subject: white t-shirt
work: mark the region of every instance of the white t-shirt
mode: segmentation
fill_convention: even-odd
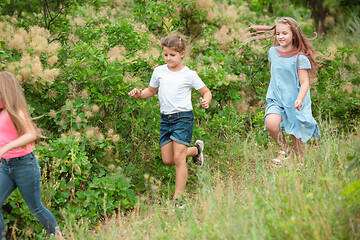
[[[158,96],[160,104],[160,112],[163,114],[171,114],[179,112],[191,111],[193,109],[191,101],[191,89],[194,88],[198,90],[206,86],[196,72],[191,70],[186,66],[178,72],[173,72],[169,70],[166,64],[155,68],[151,78],[150,85],[151,87],[158,88]]]

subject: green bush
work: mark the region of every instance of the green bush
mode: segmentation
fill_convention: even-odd
[[[98,220],[107,215],[111,214],[119,208],[125,211],[133,207],[136,202],[136,196],[129,180],[122,171],[118,160],[111,164],[105,165],[95,159],[89,159],[85,150],[86,143],[83,141],[77,141],[70,137],[63,137],[38,147],[36,152],[41,162],[41,167],[48,170],[50,175],[44,175],[44,185],[51,186],[57,190],[46,194],[48,201],[52,201],[52,207],[56,209],[62,209],[68,213],[73,214],[77,219],[84,218],[95,224]]]
[[[356,126],[359,120],[360,112],[360,101],[359,97],[360,93],[360,81],[356,67],[359,63],[353,62],[349,59],[354,57],[354,51],[343,47],[339,47],[335,55],[333,60],[325,60],[321,68],[318,73],[317,82],[313,84],[312,91],[313,110],[319,114],[323,115],[324,118],[329,118],[337,121],[340,126],[345,128],[352,129],[352,127]]]

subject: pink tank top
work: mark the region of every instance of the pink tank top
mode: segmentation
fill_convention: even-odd
[[[15,127],[11,120],[7,111],[3,111],[1,112],[0,113],[0,148],[13,141],[17,139],[18,137]],[[0,157],[6,159],[20,157],[32,152],[32,149],[31,144],[27,144],[25,148],[21,147],[19,148],[13,149],[9,151]]]

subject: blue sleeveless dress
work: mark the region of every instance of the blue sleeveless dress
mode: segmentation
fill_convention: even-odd
[[[300,111],[294,108],[295,103],[300,89],[300,84],[297,69],[304,69],[311,70],[311,65],[309,59],[304,55],[297,55],[290,57],[281,57],[278,51],[279,46],[269,48],[269,60],[271,63],[271,78],[266,97],[267,105],[265,111],[264,120],[266,115],[272,113],[278,114],[282,116],[281,129],[289,134],[294,135],[297,139],[301,139],[303,142],[307,142],[311,137],[320,137],[320,133],[316,121],[312,115],[310,93],[310,87],[303,101],[303,105]]]

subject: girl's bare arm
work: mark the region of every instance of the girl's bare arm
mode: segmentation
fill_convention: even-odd
[[[309,77],[308,70],[304,69],[299,69],[298,72],[299,80],[300,84],[300,88],[298,96],[295,102],[294,108],[295,108],[300,111],[302,107],[302,102],[309,88],[310,82]]]
[[[0,148],[0,156],[1,156],[11,150],[14,149],[26,146],[28,144],[32,143],[36,140],[37,136],[36,130],[32,124],[31,122],[32,120],[26,118],[24,113],[20,110],[19,115],[23,118],[24,124],[24,130],[25,130],[24,134],[20,136],[15,140],[5,145],[4,147]]]

